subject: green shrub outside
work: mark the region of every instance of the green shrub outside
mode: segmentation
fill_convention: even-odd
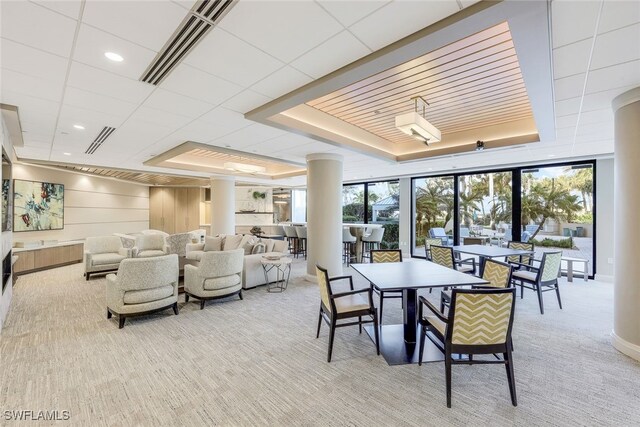
[[[573,241],[573,237],[569,237],[565,239],[556,240],[554,239],[544,238],[541,240],[536,239],[532,239],[530,242],[536,246],[543,247],[547,247],[569,249],[574,249]]]

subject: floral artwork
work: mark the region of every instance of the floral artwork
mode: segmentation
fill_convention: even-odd
[[[29,231],[55,230],[64,228],[64,185],[42,182],[14,180],[14,232]]]

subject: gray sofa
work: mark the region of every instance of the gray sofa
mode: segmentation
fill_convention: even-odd
[[[245,252],[243,263],[242,286],[243,289],[249,289],[261,285],[266,284],[264,272],[261,262],[262,256],[279,254],[282,255],[286,254],[288,246],[285,240],[260,239],[264,246],[264,253],[251,253],[259,242],[254,236],[229,235],[227,236],[205,237],[205,243],[193,244],[186,245],[186,257],[187,259],[200,261],[203,253],[210,251],[222,251],[233,250],[243,248]],[[268,275],[269,283],[276,280],[275,271],[272,270]]]

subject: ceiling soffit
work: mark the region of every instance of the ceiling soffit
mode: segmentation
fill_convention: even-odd
[[[247,118],[296,132],[329,143],[393,162],[422,159],[473,150],[477,140],[485,140],[485,149],[537,142],[544,137],[553,137],[552,75],[548,47],[549,35],[547,29],[547,5],[534,2],[481,2],[303,87],[246,114]],[[426,98],[430,105],[426,110],[426,119],[442,131],[442,141],[427,146],[395,128],[395,116],[414,110],[412,97],[417,95]]]

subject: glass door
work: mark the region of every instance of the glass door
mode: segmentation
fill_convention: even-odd
[[[367,224],[381,224],[385,229],[380,247],[383,249],[395,249],[399,248],[399,217],[400,213],[399,202],[400,194],[398,181],[373,182],[367,184]]]
[[[413,256],[425,257],[425,239],[431,235],[444,236],[444,238],[451,238],[453,234],[454,188],[454,176],[439,177],[417,178],[413,180],[414,216]]]

